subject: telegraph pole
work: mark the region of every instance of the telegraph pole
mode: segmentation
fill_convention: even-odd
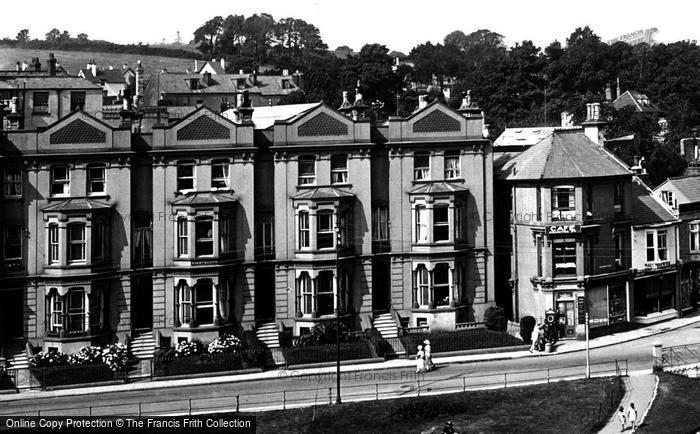
[[[336,224],[336,293],[336,349],[337,353],[336,362],[336,386],[337,390],[336,395],[336,404],[341,404],[340,366],[341,357],[340,352],[340,304],[341,300],[340,293],[340,289],[341,281],[339,265],[339,254],[341,237],[340,232],[341,228]]]
[[[589,327],[589,314],[587,311],[585,314],[585,323],[586,345],[586,377],[588,380],[591,376],[590,359],[590,350]]]

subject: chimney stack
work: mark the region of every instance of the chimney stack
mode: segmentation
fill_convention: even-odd
[[[289,70],[287,69],[283,69],[282,74],[284,76],[288,76],[289,74]]]
[[[194,61],[194,73],[198,73],[199,71],[198,65],[198,61],[196,58]]]
[[[95,60],[93,59],[88,65],[88,67],[91,71],[92,74],[95,78],[97,75],[97,66]]]
[[[605,143],[603,137],[604,129],[607,123],[601,118],[600,111],[600,103],[590,103],[586,104],[587,110],[587,117],[585,121],[582,125],[584,128],[584,134],[591,140],[601,146]]]
[[[234,110],[235,117],[236,121],[243,123],[247,123],[252,122],[252,115],[254,110],[251,106],[248,90],[245,90],[241,93],[237,94],[237,106]]]
[[[55,76],[56,74],[56,60],[53,53],[50,53],[49,56],[48,63],[48,67],[49,75],[51,76]]]
[[[134,97],[136,102],[135,107],[139,107],[140,106],[139,102],[143,96],[144,90],[144,70],[141,63],[141,60],[138,60],[136,69],[135,74],[135,80],[136,94]]]
[[[612,101],[612,91],[610,83],[609,82],[606,86],[605,95],[607,103],[608,102]]]
[[[239,75],[243,75],[244,74],[244,70],[243,69],[239,69]]]
[[[36,57],[32,59],[32,63],[31,66],[32,66],[34,71],[36,72],[40,72],[41,70],[41,64],[38,57]]]
[[[21,64],[18,60],[16,63],[16,71],[20,71],[22,70],[21,68]]]
[[[28,65],[25,60],[24,62],[23,60],[21,67],[22,67],[21,69],[22,71],[26,71],[28,69]]]
[[[349,101],[348,91],[343,91],[342,93],[343,101],[340,106],[338,110],[339,111],[348,117],[351,117],[353,108],[353,104]]]
[[[224,57],[220,58],[220,65],[223,71],[225,72],[226,63],[224,58],[222,58]]]
[[[427,105],[426,95],[419,95],[418,108],[418,110],[420,110],[424,109]]]

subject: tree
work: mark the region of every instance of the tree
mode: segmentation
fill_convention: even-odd
[[[239,56],[241,56],[241,46],[245,39],[244,27],[245,17],[242,15],[230,15],[223,21],[222,28],[222,33],[219,42],[219,47],[222,53]]]
[[[85,42],[89,40],[88,35],[85,33],[79,33],[77,36],[78,41]]]
[[[216,16],[206,22],[194,32],[194,39],[198,49],[200,51],[204,54],[208,54],[211,59],[216,55],[216,44],[218,37],[222,34],[223,18],[220,16]]]
[[[46,41],[54,42],[58,41],[61,35],[61,31],[56,28],[52,28],[45,36]]]
[[[61,43],[70,41],[71,37],[70,38],[70,33],[66,30],[64,30],[58,38],[58,42],[62,42]]]
[[[246,38],[244,47],[250,56],[256,61],[257,65],[262,65],[267,58],[267,51],[274,35],[275,21],[271,14],[263,13],[259,15],[256,14],[247,18],[244,23],[243,27]]]
[[[300,104],[307,103],[310,101],[306,97],[305,93],[301,90],[295,90],[289,94],[281,97],[277,105]]]
[[[19,31],[16,37],[16,40],[20,42],[28,42],[30,39],[29,30],[27,29],[23,29]]]

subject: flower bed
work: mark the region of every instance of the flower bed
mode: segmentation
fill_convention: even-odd
[[[476,328],[450,332],[424,333],[411,333],[400,336],[408,355],[415,355],[417,351],[417,345],[422,344],[424,340],[429,339],[431,344],[432,353],[437,353],[491,348],[495,348],[524,345],[523,341],[504,332],[499,332],[488,330],[484,328]]]
[[[256,348],[248,350],[242,340],[234,335],[224,334],[213,341],[206,347],[198,341],[180,342],[175,349],[161,352],[155,356],[153,376],[162,376],[180,375],[227,371],[233,371],[254,368],[261,368],[264,363],[264,350]]]
[[[128,359],[128,351],[126,346],[120,343],[116,343],[103,348],[98,346],[82,347],[78,353],[70,355],[59,352],[39,352],[29,360],[30,371],[43,388],[64,385],[123,380],[126,372],[126,363]]]

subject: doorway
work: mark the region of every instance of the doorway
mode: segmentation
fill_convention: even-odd
[[[564,337],[575,337],[575,325],[576,327],[575,318],[574,304],[573,300],[569,301],[565,300],[558,300],[557,303],[557,310],[560,315],[560,323],[563,327],[564,333]]]
[[[373,261],[372,274],[372,309],[376,312],[389,312],[391,307],[390,290],[390,261],[386,258],[375,258]]]
[[[153,292],[152,277],[149,275],[135,277],[132,283],[132,326],[134,330],[151,330],[153,326]]]
[[[267,323],[275,321],[275,273],[274,266],[266,265],[260,265],[256,268],[255,277],[255,318],[257,323]]]
[[[24,334],[24,321],[23,291],[20,289],[0,293],[2,300],[0,304],[0,342],[5,341],[9,341],[21,338]]]

